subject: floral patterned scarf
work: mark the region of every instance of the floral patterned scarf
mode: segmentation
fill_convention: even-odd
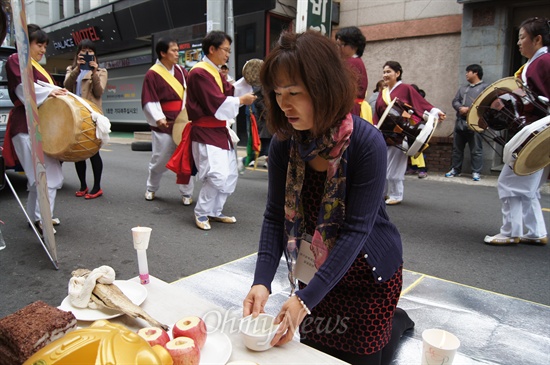
[[[346,180],[347,161],[341,158],[350,142],[350,136],[353,130],[353,120],[350,113],[340,124],[332,128],[323,136],[315,139],[304,133],[303,138],[292,137],[287,171],[285,201],[285,228],[288,240],[285,253],[289,270],[289,278],[293,292],[297,285],[294,271],[297,260],[299,243],[305,231],[302,202],[300,198],[304,180],[306,163],[319,156],[327,160],[329,164],[326,179],[324,193],[322,199],[315,232],[313,234],[311,245],[315,258],[315,265],[317,269],[324,263],[336,240],[338,231],[344,220],[345,212]]]

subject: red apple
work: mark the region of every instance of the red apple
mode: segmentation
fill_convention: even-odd
[[[200,361],[200,350],[193,339],[186,337],[178,337],[166,343],[165,347],[171,356],[173,361],[173,365],[199,365]]]
[[[143,338],[148,342],[151,347],[157,345],[164,346],[170,339],[169,335],[166,331],[161,328],[157,327],[146,327],[138,330],[137,334]]]
[[[207,330],[206,325],[203,319],[197,316],[188,316],[176,322],[172,330],[172,334],[174,339],[180,337],[188,337],[193,339],[201,350],[206,342]]]

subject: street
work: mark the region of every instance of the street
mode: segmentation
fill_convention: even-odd
[[[0,318],[36,300],[42,300],[54,306],[58,306],[67,294],[67,286],[72,271],[78,268],[93,269],[102,265],[113,266],[119,279],[130,279],[138,274],[136,252],[133,247],[130,228],[137,226],[147,226],[153,228],[147,253],[150,273],[165,281],[170,282],[243,257],[256,252],[267,190],[267,170],[259,167],[257,171],[249,169],[240,177],[236,192],[228,199],[224,213],[237,216],[237,224],[212,223],[212,231],[203,231],[196,228],[193,219],[193,206],[183,207],[175,182],[175,175],[169,171],[165,174],[155,200],[150,202],[144,199],[145,183],[150,152],[132,152],[128,143],[111,143],[101,150],[104,166],[102,184],[103,196],[93,200],[74,197],[79,185],[73,163],[63,163],[65,182],[57,197],[54,215],[61,220],[56,236],[59,270],[55,270],[27,222],[9,187],[0,190],[0,219],[5,223],[1,227],[7,246],[0,254]],[[446,179],[438,177],[434,174],[424,180],[409,175],[405,182],[405,201],[400,205],[388,207],[388,213],[401,232],[404,249],[404,269],[542,304],[549,305],[550,253],[549,247],[518,245],[499,247],[485,245],[482,240],[486,234],[496,234],[501,224],[500,204],[494,184],[496,177],[482,178],[482,184],[475,185],[467,178]],[[26,177],[11,170],[8,175],[24,205],[26,200]],[[550,195],[543,194],[542,203],[546,225],[550,228]],[[88,163],[88,186],[93,184],[91,168]],[[200,184],[196,184],[195,199]]]

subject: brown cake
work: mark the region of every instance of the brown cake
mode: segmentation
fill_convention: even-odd
[[[8,365],[21,364],[34,353],[45,346],[49,343],[63,336],[68,332],[76,328],[77,322],[73,314],[53,307],[41,301],[37,301],[23,308],[12,314],[0,319],[0,365]]]

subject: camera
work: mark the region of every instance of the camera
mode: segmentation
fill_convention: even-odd
[[[80,65],[80,69],[83,70],[88,70],[92,69],[92,68],[89,63],[94,60],[94,55],[89,54],[89,52],[86,52],[85,54],[81,56],[85,62],[85,64]]]

